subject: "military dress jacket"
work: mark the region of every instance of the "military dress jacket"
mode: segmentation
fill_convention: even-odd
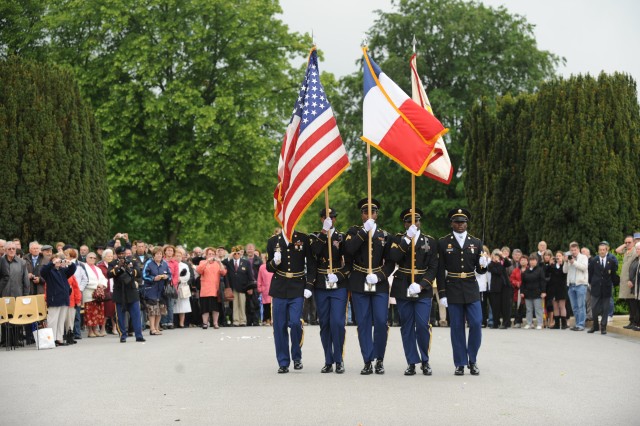
[[[282,233],[274,235],[267,241],[267,252],[268,258],[266,267],[268,271],[274,273],[269,291],[269,295],[273,297],[287,299],[303,297],[305,288],[311,290],[313,289],[313,284],[309,282],[308,277],[314,277],[316,273],[315,263],[313,258],[309,236],[304,233],[294,231],[292,235],[291,241],[287,244]],[[281,263],[277,266],[274,261],[274,255],[277,251],[281,253]]]
[[[347,288],[351,291],[361,293],[365,293],[364,288],[369,266],[369,254],[368,243],[369,235],[362,226],[355,225],[348,230],[344,246],[345,260],[349,273],[348,283]],[[376,293],[389,292],[389,288],[388,277],[392,274],[395,267],[394,263],[389,257],[389,252],[393,239],[387,232],[377,227],[372,237],[372,263],[371,261],[372,272],[378,277],[378,281],[376,285]]]
[[[326,278],[329,268],[329,259],[328,238],[327,234],[320,232],[309,234],[312,254],[314,258],[316,269],[316,273],[314,277],[308,276],[309,281],[313,283],[315,288],[322,289],[326,289]],[[346,280],[349,274],[347,269],[343,261],[345,235],[339,232],[335,231],[331,234],[332,247],[331,257],[332,261],[332,272],[337,276],[338,280],[337,287],[342,288],[346,287]]]
[[[455,236],[451,233],[438,240],[438,250],[439,258],[437,278],[439,297],[447,297],[447,303],[469,304],[480,300],[480,293],[475,274],[485,274],[488,270],[480,266],[479,262],[482,250],[482,241],[468,233],[462,248],[460,246]]]
[[[397,264],[398,269],[394,273],[393,285],[391,287],[391,296],[400,299],[412,300],[413,298],[407,296],[407,289],[413,282],[417,283],[422,287],[422,291],[419,293],[418,298],[429,298],[433,297],[433,288],[437,274],[438,260],[437,244],[434,238],[421,232],[417,239],[415,246],[414,265],[414,281],[411,280],[411,273],[412,267],[411,256],[412,250],[411,243],[407,242],[408,238],[405,234],[397,234],[390,248],[390,259]]]
[[[591,287],[590,292],[591,296],[606,298],[610,298],[613,291],[614,281],[617,277],[618,259],[614,256],[608,253],[605,259],[605,266],[603,267],[601,263],[601,259],[599,255],[597,255],[589,259],[588,274],[589,283]]]

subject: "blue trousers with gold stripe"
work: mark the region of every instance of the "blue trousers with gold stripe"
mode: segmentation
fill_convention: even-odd
[[[389,297],[389,293],[360,293],[352,292],[352,298],[357,322],[358,336],[360,347],[364,362],[371,362],[377,359],[382,360],[385,354],[388,332],[388,327],[387,322]]]
[[[343,352],[345,337],[347,294],[346,288],[339,288],[334,290],[316,289],[314,295],[316,301],[317,311],[320,327],[320,336],[324,351],[326,365],[343,362]]]
[[[423,299],[409,300],[396,299],[400,320],[401,330],[401,334],[405,356],[408,364],[415,364],[429,361],[429,351],[431,334],[430,315],[432,300],[431,298],[421,298]]]
[[[272,320],[275,346],[277,359],[279,367],[289,367],[292,358],[295,361],[300,361],[302,357],[301,350],[303,339],[303,332],[301,319],[303,304],[303,297],[287,299],[272,297]],[[289,354],[289,335],[288,328],[290,328],[291,350],[291,357]]]
[[[469,363],[476,363],[477,357],[481,342],[481,329],[483,316],[480,301],[467,304],[449,303],[448,307],[450,318],[450,331],[454,362],[456,367],[465,366]],[[465,319],[469,324],[469,331],[468,344],[466,338]]]

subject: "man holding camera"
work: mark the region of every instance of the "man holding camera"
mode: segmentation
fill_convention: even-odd
[[[112,294],[112,298],[116,305],[116,316],[121,343],[125,343],[127,336],[127,324],[125,312],[128,312],[131,318],[137,342],[145,342],[142,332],[140,316],[140,307],[138,287],[136,280],[141,274],[136,264],[131,257],[125,257],[125,246],[121,246],[116,249],[116,257],[108,266],[108,278],[113,278],[114,282]]]
[[[574,331],[582,331],[585,329],[586,313],[585,303],[588,285],[589,285],[588,274],[588,258],[580,252],[580,248],[578,242],[571,242],[569,254],[565,254],[563,266],[563,272],[567,274],[568,295],[575,318],[575,325],[570,329]]]

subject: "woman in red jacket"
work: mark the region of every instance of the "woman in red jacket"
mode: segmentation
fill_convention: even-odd
[[[514,295],[514,302],[516,305],[514,325],[515,328],[521,328],[522,324],[522,320],[526,312],[526,309],[524,299],[524,295],[520,291],[522,280],[521,275],[523,271],[527,269],[528,265],[528,258],[526,255],[522,255],[519,262],[521,267],[515,267],[510,276],[510,281],[513,287]],[[518,308],[518,303],[520,304]]]

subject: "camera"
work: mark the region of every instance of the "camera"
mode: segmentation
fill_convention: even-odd
[[[568,260],[573,260],[573,255],[569,254],[568,256]]]

